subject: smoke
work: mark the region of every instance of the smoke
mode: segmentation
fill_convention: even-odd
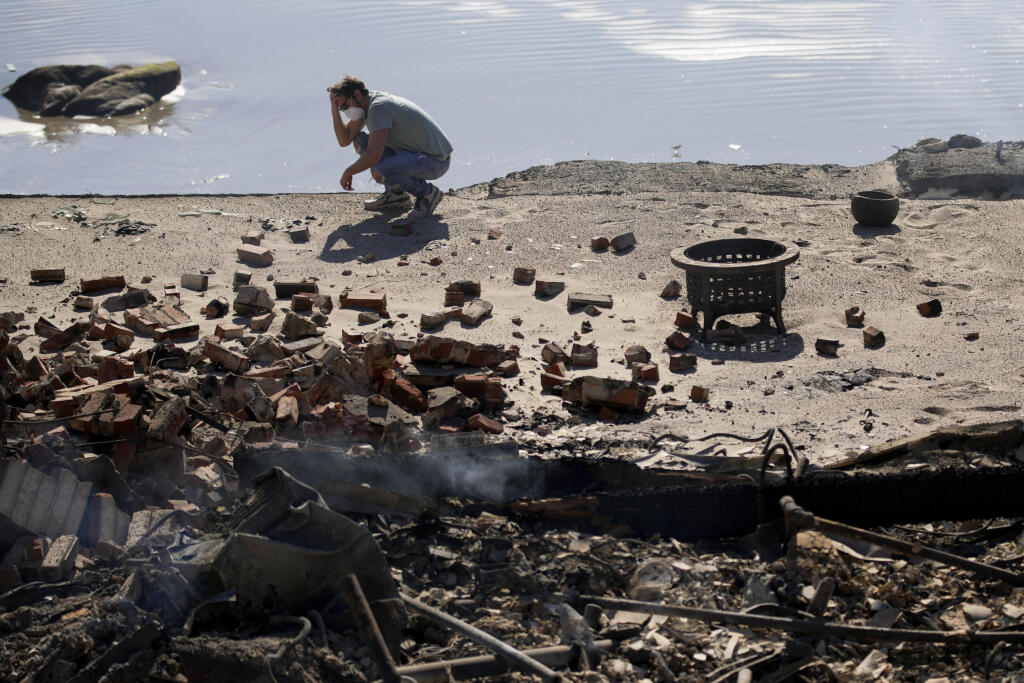
[[[309,445],[301,449],[265,449],[236,457],[235,465],[242,479],[247,481],[275,466],[279,466],[304,483],[315,487],[321,478],[341,479],[409,496],[425,498],[454,497],[494,503],[542,496],[545,490],[547,467],[540,461],[524,458],[512,451],[494,455],[491,445],[461,449],[429,452],[425,455],[385,454],[354,457],[333,448]]]

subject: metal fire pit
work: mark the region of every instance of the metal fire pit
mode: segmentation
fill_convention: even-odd
[[[695,313],[699,311],[703,312],[703,331],[711,330],[718,316],[736,313],[763,313],[771,315],[780,334],[785,332],[781,314],[781,304],[785,294],[785,266],[799,258],[798,247],[764,239],[737,238],[702,242],[686,248],[680,247],[672,251],[670,256],[673,264],[685,270],[687,297]]]

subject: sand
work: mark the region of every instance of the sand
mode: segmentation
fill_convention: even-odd
[[[1024,315],[1021,287],[1024,200],[905,198],[894,225],[880,230],[857,225],[849,211],[849,192],[879,187],[902,190],[894,159],[854,169],[832,166],[737,167],[713,164],[636,164],[577,162],[535,169],[448,193],[434,217],[417,223],[411,236],[391,235],[394,216],[364,212],[360,194],[112,197],[0,197],[0,309],[26,312],[26,336],[39,315],[61,325],[86,316],[70,307],[79,279],[114,271],[138,287],[147,275],[154,293],[184,274],[212,268],[208,293],[182,290],[183,304],[208,334],[220,320],[203,320],[197,311],[214,296],[232,297],[232,272],[251,270],[254,284],[271,286],[271,279],[319,278],[322,293],[336,295],[346,287],[384,286],[391,320],[360,326],[356,311],[334,308],[326,336],[384,328],[403,339],[418,336],[420,313],[442,309],[445,285],[458,279],[478,279],[494,314],[475,329],[452,322],[436,335],[521,346],[520,376],[504,381],[514,402],[503,414],[507,433],[520,440],[524,453],[625,444],[624,457],[647,457],[650,438],[668,433],[693,439],[722,430],[752,436],[781,425],[812,462],[823,464],[873,444],[941,426],[1019,418],[1024,362],[1020,349]],[[740,234],[800,245],[800,259],[787,269],[784,336],[757,324],[754,314],[726,317],[747,329],[748,343],[738,348],[694,344],[699,366],[688,374],[670,374],[664,342],[687,299],[665,300],[658,296],[668,281],[685,277],[668,259],[673,248]],[[661,373],[648,414],[611,423],[566,411],[557,396],[540,392],[541,340],[570,344],[586,320],[594,330],[578,336],[599,348],[599,367],[571,373],[630,379],[622,351],[632,344],[646,345]],[[116,236],[112,228],[89,228],[50,213],[75,203],[93,220],[112,211],[155,226],[141,235]],[[263,243],[274,251],[274,265],[251,269],[235,260],[241,234],[260,229],[262,219],[273,219]],[[547,301],[511,281],[515,266],[532,266],[540,279],[565,280],[567,291]],[[566,295],[573,290],[613,295],[614,307],[597,316],[566,311]],[[880,349],[864,349],[861,330],[845,327],[844,308],[865,308],[866,323],[884,331],[887,341]],[[590,237],[634,232],[638,246],[625,254],[591,252]],[[30,285],[30,269],[63,266],[69,278],[64,284]],[[310,226],[311,240],[294,244],[283,230],[296,220]],[[815,353],[818,337],[841,341],[837,358]],[[943,314],[926,319],[917,312],[918,302],[940,299]],[[711,389],[708,403],[689,402],[690,387],[698,383]],[[28,335],[21,343],[29,357],[40,341]],[[534,429],[541,420],[554,429],[542,436]],[[178,215],[211,210],[224,214]],[[374,254],[371,264],[356,258]]]

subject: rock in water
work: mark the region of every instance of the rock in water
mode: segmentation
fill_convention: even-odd
[[[101,79],[114,73],[113,69],[97,65],[55,65],[35,68],[21,76],[3,90],[2,94],[18,107],[39,113],[51,91],[66,86],[77,86],[81,89]]]
[[[140,110],[173,91],[181,81],[180,66],[175,62],[169,61],[160,63],[153,63],[119,72],[98,80],[87,87],[65,107],[63,112],[65,116],[87,115],[98,116],[109,116],[129,113]]]
[[[63,115],[68,116],[80,115],[106,117],[131,113],[144,109],[175,89],[181,81],[180,66],[175,62],[169,61],[134,67],[123,66],[112,69],[96,65],[59,65],[39,67],[23,75],[4,90],[3,94],[17,106],[45,116]]]

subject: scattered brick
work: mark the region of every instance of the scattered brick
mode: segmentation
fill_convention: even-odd
[[[91,296],[79,295],[74,298],[73,307],[80,310],[90,310],[94,307],[95,301]]]
[[[40,350],[46,352],[56,351],[69,345],[74,342],[83,338],[89,329],[89,325],[84,322],[75,322],[57,334],[50,337],[43,341],[40,345]]]
[[[695,354],[671,354],[669,358],[669,370],[672,372],[684,372],[696,368],[697,364],[697,358]]]
[[[493,228],[488,231],[488,239],[492,240],[496,240],[500,238],[503,234],[501,230]]]
[[[296,294],[291,297],[291,309],[296,312],[305,312],[312,311],[313,305],[312,295],[305,293],[299,293],[301,294]]]
[[[360,324],[374,324],[380,322],[381,316],[377,313],[366,311],[359,311],[357,318],[357,322]]]
[[[927,317],[934,317],[940,315],[942,311],[942,304],[937,298],[929,301],[921,303],[917,305],[918,310],[921,315]]]
[[[663,289],[660,295],[662,298],[669,299],[677,298],[681,294],[682,288],[682,284],[676,280],[671,280]]]
[[[273,309],[275,305],[274,300],[265,288],[249,285],[243,285],[238,288],[233,305],[233,309],[236,314],[243,316],[252,316],[259,315]]]
[[[481,294],[481,285],[479,281],[467,280],[463,280],[450,283],[446,288],[446,291],[451,292],[461,292],[468,297],[479,297]]]
[[[491,315],[494,305],[487,301],[480,299],[474,299],[463,306],[461,310],[460,317],[461,321],[466,324],[472,326],[477,326],[484,319]]]
[[[30,277],[33,282],[40,282],[63,283],[66,279],[64,268],[40,268],[30,270]]]
[[[202,292],[207,290],[209,282],[208,276],[203,274],[182,274],[180,280],[180,286],[185,289]]]
[[[543,346],[541,352],[543,361],[548,364],[550,364],[561,361],[566,363],[569,359],[569,355],[555,342],[549,342]]]
[[[257,246],[261,245],[263,234],[259,231],[251,231],[242,235],[241,238],[242,243],[248,245]]]
[[[883,345],[886,341],[884,333],[871,325],[863,330],[863,343],[866,348],[877,348]]]
[[[587,345],[573,344],[570,357],[570,363],[575,367],[596,367],[598,363],[598,352],[595,347]]]
[[[632,368],[633,380],[650,381],[659,381],[659,373],[657,364],[645,363],[633,363]]]
[[[542,390],[548,391],[559,390],[569,381],[564,377],[545,372],[542,372],[540,377]]]
[[[369,289],[357,290],[344,292],[339,295],[339,305],[343,308],[367,308],[379,311],[385,311],[387,307],[386,294],[382,289],[369,288]]]
[[[976,331],[972,331],[964,335],[964,339],[968,341],[975,341],[980,338],[980,334]]]
[[[231,340],[238,339],[244,336],[245,330],[241,325],[230,323],[221,323],[216,326],[215,331],[215,335],[223,340]]]
[[[603,406],[619,411],[641,412],[645,410],[648,399],[656,393],[653,388],[634,382],[627,382],[620,380],[590,376],[577,377],[562,388],[563,400],[589,407],[599,408]]]
[[[493,434],[499,434],[503,432],[503,424],[494,419],[478,413],[468,417],[465,429],[467,431],[482,431]]]
[[[291,298],[298,294],[319,294],[319,288],[316,281],[307,278],[299,281],[289,281],[275,280],[274,285],[275,293],[275,297],[279,299],[286,298]]]
[[[692,385],[690,393],[690,399],[695,402],[706,402],[709,398],[710,389],[709,388],[697,385]]]
[[[684,350],[692,344],[692,339],[682,332],[677,330],[666,339],[666,343],[671,347],[680,350]]]
[[[122,289],[127,285],[124,276],[119,274],[108,274],[95,278],[82,278],[80,281],[80,291],[85,294],[110,289]]]
[[[445,323],[447,319],[443,310],[439,312],[423,313],[420,318],[420,326],[424,329],[434,329],[440,327]]]
[[[235,271],[233,274],[232,284],[233,290],[237,290],[242,286],[249,285],[251,281],[252,273],[247,271]]]
[[[602,421],[616,421],[619,417],[619,413],[607,406],[601,406],[596,418]]]
[[[619,252],[624,251],[633,247],[636,245],[636,240],[635,235],[631,232],[614,237],[610,242],[610,246],[614,251]]]
[[[158,328],[153,333],[154,340],[163,341],[187,339],[197,336],[199,332],[199,323],[184,323],[182,324],[174,325],[164,328]]]
[[[592,237],[591,242],[591,250],[597,252],[607,250],[611,244],[610,239],[604,236],[599,236],[597,237]]]
[[[648,363],[652,357],[650,353],[643,345],[631,345],[625,350],[624,357],[627,364],[640,363]]]
[[[445,293],[444,304],[445,307],[456,306],[463,306],[466,302],[466,296],[464,292],[447,290]]]
[[[307,226],[295,226],[287,230],[287,233],[293,243],[307,243],[311,237]]]
[[[275,312],[271,311],[261,315],[252,317],[249,322],[249,329],[258,333],[267,331],[276,316]]]
[[[230,306],[227,300],[222,297],[218,297],[211,300],[202,308],[200,312],[209,319],[223,317],[229,312]]]
[[[245,373],[249,368],[249,358],[246,356],[231,350],[218,343],[207,339],[204,344],[202,352],[203,356],[231,371],[239,373]]]
[[[509,377],[517,375],[520,370],[516,360],[509,359],[511,360],[506,360],[499,363],[496,369],[497,373],[505,377]]]
[[[536,297],[553,297],[565,290],[565,283],[560,281],[551,281],[535,280],[535,291],[534,293]]]
[[[684,311],[676,312],[675,326],[682,329],[693,329],[695,325],[695,320],[691,313]]]
[[[318,335],[322,333],[320,329],[315,323],[290,311],[286,313],[281,329],[282,336],[289,340],[296,340]]]
[[[244,244],[236,249],[238,260],[251,266],[264,267],[272,265],[273,261],[273,255],[270,249],[259,246],[249,245]]]
[[[837,355],[839,346],[840,345],[838,340],[833,340],[820,338],[815,341],[815,350],[822,355],[833,356]]]
[[[866,312],[855,306],[845,310],[845,319],[847,327],[854,328],[862,327],[864,323],[865,313]]]
[[[567,296],[567,309],[570,313],[580,307],[597,306],[595,307],[609,308],[613,308],[613,295],[572,292]]]
[[[500,378],[479,374],[463,375],[456,376],[453,386],[468,397],[477,399],[490,407],[500,407],[505,398],[505,391]]]
[[[531,284],[535,281],[536,269],[529,267],[515,267],[513,273],[513,280],[516,284],[527,285]]]
[[[443,259],[439,256],[435,256],[428,261],[429,265],[437,267],[443,263]]]

